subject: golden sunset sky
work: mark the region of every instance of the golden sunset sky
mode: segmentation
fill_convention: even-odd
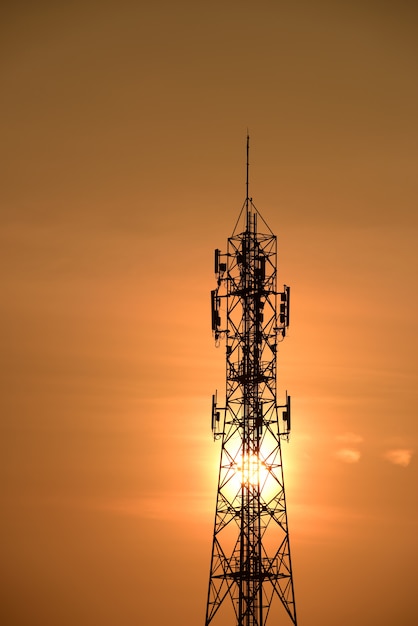
[[[245,145],[248,127],[251,138],[250,196],[279,241],[279,284],[292,285],[290,329],[279,355],[279,400],[289,391],[292,397],[292,438],[284,447],[288,510],[299,626],[417,626],[416,573],[418,557],[418,371],[418,7],[412,0],[350,1],[131,1],[3,2],[1,23],[1,318],[1,583],[0,622],[6,626],[196,626],[204,624],[220,447],[210,436],[211,394],[224,397],[225,355],[211,337],[209,295],[214,286],[213,249],[226,247],[245,198]]]

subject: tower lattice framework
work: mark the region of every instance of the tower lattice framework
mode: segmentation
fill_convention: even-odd
[[[249,141],[247,137],[247,190],[246,199],[225,253],[215,249],[215,273],[217,277],[217,288],[211,292],[212,327],[217,345],[224,339],[226,348],[226,395],[224,408],[218,406],[217,393],[212,398],[212,426],[214,438],[222,441],[205,626],[233,626],[265,626],[275,599],[282,605],[283,623],[290,622],[297,625],[296,616],[283,469],[281,444],[290,434],[290,396],[286,395],[285,404],[277,405],[277,346],[285,337],[289,322],[290,288],[285,285],[282,292],[277,291],[277,240],[248,196]]]

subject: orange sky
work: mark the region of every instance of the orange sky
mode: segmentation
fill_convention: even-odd
[[[213,248],[225,249],[245,197],[245,140],[248,126],[251,136],[251,196],[279,241],[279,282],[292,286],[291,326],[279,356],[279,391],[292,393],[293,436],[284,453],[296,600],[300,626],[415,626],[418,622],[416,597],[417,531],[418,290],[417,286],[418,20],[414,1],[297,2],[137,2],[77,2],[4,3],[1,20],[2,156],[0,195],[1,225],[1,428],[2,540],[0,621],[8,626],[115,626],[204,624],[220,446],[210,439],[210,395],[225,386],[224,352],[215,349],[210,330],[209,291],[214,288]]]

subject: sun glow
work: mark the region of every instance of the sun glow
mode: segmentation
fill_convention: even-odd
[[[238,432],[225,443],[220,471],[220,482],[225,497],[229,500],[235,498],[244,489],[248,489],[252,492],[257,489],[266,501],[270,501],[276,494],[282,490],[283,482],[280,443],[276,437],[266,429],[263,434],[258,450],[254,447],[245,450]]]
[[[249,455],[242,455],[240,460],[237,461],[236,468],[237,477],[241,484],[257,485],[268,474],[264,462],[255,454],[251,454]]]
[[[275,486],[277,487],[277,477],[275,476],[277,472],[277,465],[273,466],[265,460],[262,454],[258,454],[253,453],[248,455],[238,455],[232,468],[233,472],[231,479],[231,486],[238,488],[245,486],[254,487],[259,486],[260,491],[266,496],[271,493]]]

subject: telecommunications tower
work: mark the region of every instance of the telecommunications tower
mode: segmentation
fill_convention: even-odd
[[[282,292],[277,290],[277,240],[249,197],[249,139],[247,135],[246,198],[232,236],[228,238],[227,253],[215,249],[215,271],[218,287],[211,292],[212,328],[217,346],[224,340],[226,356],[226,394],[224,407],[218,405],[217,392],[212,399],[212,428],[215,440],[221,439],[221,452],[205,626],[266,626],[269,616],[276,615],[276,603],[283,620],[273,618],[276,626],[287,623],[297,624],[296,616],[281,447],[282,440],[288,440],[290,431],[290,398],[287,394],[284,404],[278,406],[276,396],[277,360],[277,345],[284,339],[289,322],[290,288],[285,285]]]

